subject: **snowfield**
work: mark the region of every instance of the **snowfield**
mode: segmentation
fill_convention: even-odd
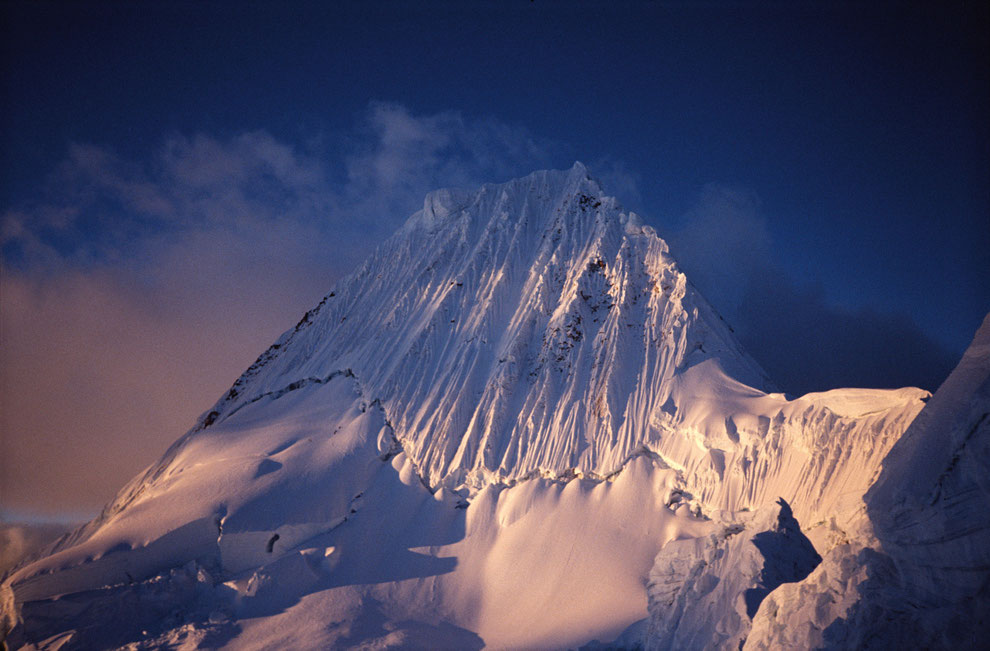
[[[843,389],[793,398],[778,392],[721,319],[680,272],[662,239],[608,196],[578,163],[569,171],[546,171],[472,192],[445,190],[430,194],[406,225],[270,347],[163,457],[125,487],[97,519],[52,545],[44,557],[14,570],[0,587],[4,629],[13,648],[579,648],[688,648],[826,646],[885,639],[865,636],[873,603],[861,591],[893,576],[881,604],[971,603],[985,614],[987,584],[987,324],[961,365],[934,397],[920,390]],[[952,608],[919,624],[934,646],[967,639],[936,634],[954,615]]]

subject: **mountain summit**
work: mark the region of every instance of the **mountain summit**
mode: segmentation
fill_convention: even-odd
[[[925,391],[843,389],[790,399],[774,390],[761,368],[740,348],[730,328],[689,283],[654,230],[626,211],[577,163],[569,171],[545,171],[473,191],[441,190],[427,196],[422,209],[269,348],[163,457],[125,487],[97,519],[52,546],[46,556],[15,571],[1,587],[12,641],[85,647],[197,645],[256,648],[355,646],[568,648],[623,635],[635,645],[647,631],[647,582],[664,576],[662,591],[651,584],[651,608],[679,591],[693,554],[729,554],[750,564],[753,572],[730,585],[752,586],[745,607],[724,614],[734,640],[744,639],[759,602],[783,581],[798,581],[806,575],[767,570],[742,537],[725,543],[744,529],[760,542],[762,525],[773,529],[777,546],[794,547],[808,572],[820,560],[811,547],[854,516],[885,455],[924,404]],[[669,542],[708,537],[713,541],[665,549]],[[653,631],[679,626],[669,618]]]
[[[671,396],[678,372],[707,361],[737,381],[762,389],[770,385],[763,371],[741,349],[727,326],[678,271],[665,243],[603,191],[579,162],[568,172],[546,171],[470,193],[446,190],[428,194],[423,207],[354,274],[342,282],[247,370],[202,422],[221,422],[246,404],[291,386],[349,370],[369,397],[379,400],[407,453],[413,458],[431,486],[480,488],[492,482],[517,480],[537,472],[551,477],[574,473],[602,477],[615,472],[642,444],[652,416]]]

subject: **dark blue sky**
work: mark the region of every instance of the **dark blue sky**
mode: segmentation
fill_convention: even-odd
[[[171,134],[204,134],[223,139],[256,130],[324,156],[329,168],[340,167],[333,154],[360,126],[360,117],[374,101],[394,102],[417,116],[456,110],[467,119],[491,119],[526,131],[544,146],[551,166],[609,161],[635,181],[635,191],[619,198],[643,213],[668,237],[682,229],[708,183],[741,190],[756,201],[757,220],[768,236],[766,277],[779,272],[792,300],[855,315],[913,324],[944,350],[943,360],[959,355],[990,304],[990,141],[988,137],[987,8],[976,3],[922,7],[865,4],[741,3],[303,3],[57,3],[5,3],[3,43],[3,210],[46,202],[51,176],[73,143],[103,146],[126,160],[144,160]],[[696,282],[755,340],[740,315],[699,278]],[[693,252],[675,250],[690,271]],[[780,304],[766,308],[779,320]],[[769,299],[758,291],[747,302]]]

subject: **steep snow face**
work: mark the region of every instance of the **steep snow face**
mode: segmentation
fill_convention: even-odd
[[[682,473],[691,494],[710,509],[754,508],[784,495],[802,520],[819,521],[839,499],[857,498],[869,484],[880,459],[921,406],[925,392],[840,390],[793,400],[766,392],[769,382],[756,363],[741,350],[729,328],[678,270],[664,242],[603,192],[580,163],[567,172],[546,171],[474,192],[443,190],[428,195],[422,208],[355,273],[343,281],[251,365],[193,431],[212,428],[245,406],[344,371],[356,377],[369,399],[378,400],[405,452],[431,488],[444,487],[473,495],[485,486],[529,478],[609,477],[638,454],[653,453]],[[124,491],[108,513],[117,512],[163,473],[185,443],[181,440],[159,465]]]
[[[692,289],[670,256],[666,244],[603,192],[579,163],[567,172],[543,172],[471,193],[444,190],[430,194],[421,209],[353,275],[345,280],[251,367],[203,421],[217,423],[253,400],[296,383],[350,368],[369,394],[380,399],[403,444],[432,486],[467,486],[473,491],[493,482],[518,479],[540,472],[554,477],[571,472],[603,477],[618,469],[637,449],[654,413],[671,397],[673,377],[688,367],[706,361],[751,387],[766,388],[767,380],[756,364],[740,350],[727,326]]]
[[[987,470],[990,466],[990,318],[989,314],[961,361],[883,461],[880,477],[864,496],[865,504],[817,569],[802,582],[782,586],[764,602],[755,619],[745,648],[858,648],[869,646],[888,648],[985,648],[990,632],[990,480]]]

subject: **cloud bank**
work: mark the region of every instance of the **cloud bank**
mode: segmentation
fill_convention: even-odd
[[[838,387],[894,388],[914,385],[934,392],[958,361],[944,347],[922,332],[907,315],[883,313],[870,308],[848,309],[830,304],[820,283],[803,285],[788,277],[774,262],[774,247],[758,195],[747,189],[711,183],[703,189],[696,205],[687,215],[684,225],[669,236],[672,251],[693,283],[734,326],[743,345],[783,390],[796,395]]]

